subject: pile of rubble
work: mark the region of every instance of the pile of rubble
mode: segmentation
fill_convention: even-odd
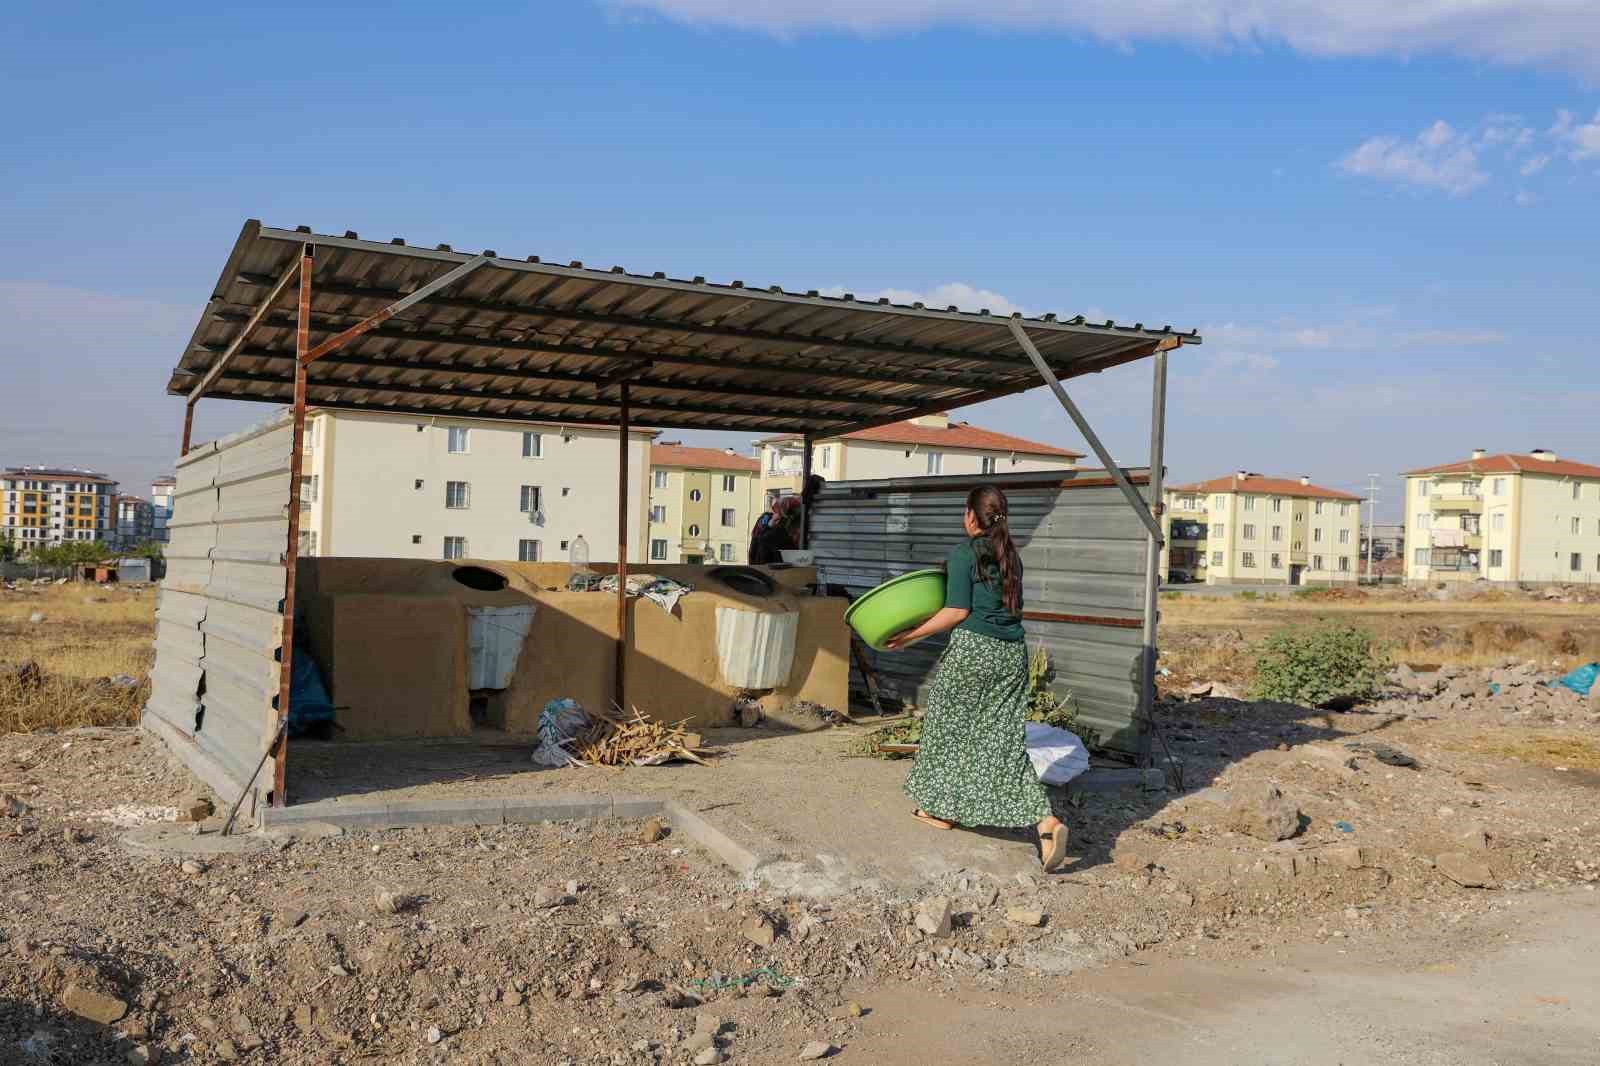
[[[1488,670],[1448,666],[1429,672],[1420,672],[1404,664],[1397,667],[1390,681],[1398,688],[1425,701],[1429,713],[1453,714],[1471,711],[1510,719],[1525,718],[1554,721],[1600,718],[1600,684],[1593,686],[1586,697],[1559,682],[1561,673],[1530,660],[1505,659]]]

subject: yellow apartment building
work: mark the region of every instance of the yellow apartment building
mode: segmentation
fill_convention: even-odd
[[[648,561],[658,563],[747,563],[750,534],[755,521],[763,509],[758,462],[728,450],[688,447],[673,441],[652,446],[648,525]]]
[[[1435,582],[1475,581],[1547,583],[1600,582],[1600,467],[1560,458],[1550,450],[1536,449],[1530,453],[1489,454],[1476,449],[1469,459],[1406,472],[1407,580]]]
[[[102,474],[80,469],[37,467],[14,467],[0,472],[0,533],[8,534],[20,550],[58,546],[67,541],[103,541],[111,539],[115,531],[114,502],[118,483]]]
[[[1360,573],[1360,496],[1316,485],[1307,478],[1289,479],[1238,470],[1232,475],[1166,489],[1163,520],[1167,549],[1163,552],[1162,569],[1170,581],[1198,581],[1215,585],[1307,585],[1358,581]]]

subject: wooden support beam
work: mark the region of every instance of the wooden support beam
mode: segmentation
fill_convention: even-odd
[[[303,256],[289,266],[272,285],[267,295],[244,321],[243,326],[220,355],[208,368],[188,395],[191,406],[227,367],[236,354],[300,271]]]
[[[626,717],[629,712],[626,689],[626,663],[629,635],[627,601],[628,557],[628,512],[630,437],[629,383],[624,381],[620,383],[621,407],[619,430],[618,501],[617,596],[617,636],[614,683],[616,708]]]
[[[357,337],[375,328],[388,319],[427,298],[442,289],[458,281],[491,261],[490,257],[479,255],[405,295],[299,356],[302,365],[306,365],[322,356],[338,349]]]
[[[272,803],[279,808],[286,805],[286,771],[288,740],[285,726],[291,710],[294,639],[295,590],[299,549],[300,519],[300,499],[307,392],[305,367],[302,361],[296,367],[289,463],[290,467],[284,593],[282,603],[283,620],[277,720],[273,724],[277,736],[274,760]],[[312,296],[313,253],[310,245],[305,245],[299,266],[297,350],[303,353],[310,347],[309,325]]]

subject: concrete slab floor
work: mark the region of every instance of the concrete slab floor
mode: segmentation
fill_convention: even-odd
[[[495,734],[457,740],[358,743],[294,741],[289,757],[291,808],[268,814],[268,826],[296,819],[320,819],[352,827],[555,820],[582,817],[644,817],[658,810],[723,861],[786,892],[824,896],[860,887],[899,893],[913,891],[938,876],[964,870],[1005,878],[1038,871],[1035,842],[1025,830],[933,831],[910,818],[912,803],[900,789],[910,762],[851,757],[870,725],[808,733],[734,728],[706,731],[707,742],[723,751],[711,767],[680,763],[657,767],[544,769],[530,764],[531,739]],[[1135,771],[1085,780],[1090,788],[1147,784],[1151,775]]]

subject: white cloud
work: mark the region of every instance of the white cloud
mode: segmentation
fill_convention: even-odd
[[[1565,109],[1558,111],[1557,120],[1549,132],[1551,137],[1563,145],[1569,157],[1576,161],[1600,156],[1600,111],[1589,123],[1579,123],[1572,112]]]
[[[1339,165],[1347,174],[1442,190],[1454,196],[1464,195],[1489,180],[1488,174],[1480,168],[1472,138],[1459,132],[1441,119],[1409,141],[1383,136],[1370,138],[1341,160]]]
[[[1524,176],[1532,176],[1544,170],[1549,164],[1552,158],[1548,153],[1542,153],[1527,160],[1520,168],[1520,173]]]
[[[684,22],[717,24],[776,34],[829,30],[888,34],[947,24],[1019,31],[1049,30],[1081,34],[1124,45],[1142,41],[1176,41],[1193,46],[1253,48],[1277,44],[1313,56],[1409,56],[1443,54],[1507,64],[1555,68],[1586,75],[1600,74],[1600,52],[1593,44],[1600,27],[1600,7],[1591,0],[1307,0],[612,0],[613,5],[627,10],[651,10]]]
[[[1523,207],[1532,206],[1538,202],[1538,196],[1525,190],[1520,190],[1513,196],[1513,202],[1518,206]]]

